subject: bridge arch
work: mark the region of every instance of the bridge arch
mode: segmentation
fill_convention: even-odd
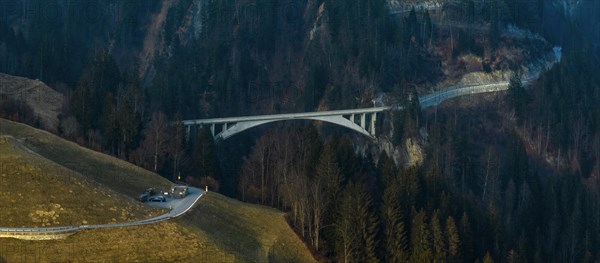
[[[372,135],[367,128],[362,127],[341,116],[325,116],[323,117],[311,117],[291,119],[283,119],[263,120],[251,121],[239,122],[231,126],[219,133],[215,135],[215,139],[219,140],[224,140],[234,135],[249,129],[262,125],[275,122],[291,120],[313,120],[327,122],[353,130],[366,136],[374,139],[374,129]]]
[[[378,112],[383,110],[375,108],[375,110],[370,109],[366,112],[361,112],[337,111],[294,114],[282,114],[266,116],[256,116],[232,118],[209,119],[185,121],[183,122],[186,127],[186,134],[189,139],[191,126],[209,127],[211,132],[215,140],[224,140],[229,138],[234,135],[257,126],[280,121],[293,120],[310,120],[321,121],[344,127],[355,131],[371,138],[375,138],[375,126]]]
[[[378,112],[393,110],[402,110],[405,108],[401,105],[368,108],[314,112],[264,115],[256,116],[221,118],[208,119],[186,120],[181,122],[186,126],[186,133],[188,140],[190,135],[191,126],[209,126],[212,134],[215,139],[226,139],[238,133],[257,126],[278,121],[298,119],[305,120],[315,120],[327,122],[351,129],[369,137],[375,138],[375,124]],[[418,98],[420,106],[423,109],[436,106],[449,99],[462,96],[483,93],[500,91],[508,89],[508,81],[494,83],[469,86],[459,85],[446,88]],[[222,128],[218,134],[215,134],[215,126],[220,124]],[[533,77],[523,80],[524,85],[534,78]],[[369,124],[366,123],[366,116],[369,116]],[[358,116],[358,123],[356,118]]]

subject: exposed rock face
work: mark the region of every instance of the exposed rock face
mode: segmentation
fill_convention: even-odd
[[[407,138],[405,141],[405,159],[404,166],[407,167],[419,166],[423,161],[425,156],[424,155],[422,147],[421,147],[416,139],[411,138]]]
[[[371,156],[378,157],[381,152],[385,152],[388,157],[393,159],[397,166],[407,168],[421,165],[425,159],[424,144],[427,140],[427,133],[425,129],[421,129],[417,138],[408,138],[405,140],[403,145],[396,146],[385,136],[380,137],[377,141],[377,144],[371,148]],[[366,150],[358,145],[358,152],[364,155]]]
[[[374,156],[378,156],[381,151],[385,152],[386,153],[388,157],[392,158],[396,164],[397,165],[403,166],[404,161],[403,159],[403,155],[401,151],[402,149],[399,147],[394,146],[392,142],[388,139],[386,137],[382,137],[378,142],[377,152],[372,155]]]

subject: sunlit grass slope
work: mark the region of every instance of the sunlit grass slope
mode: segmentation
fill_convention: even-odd
[[[243,262],[316,262],[306,246],[294,232],[287,223],[282,212],[268,207],[249,204],[225,197],[216,193],[209,192],[201,201],[196,208],[178,220],[183,226],[194,230],[219,247],[226,248],[228,253],[236,255],[236,260]]]
[[[315,262],[308,249],[287,224],[282,212],[266,207],[243,203],[211,192],[200,200],[196,206],[181,218],[156,224],[134,227],[88,230],[79,232],[62,240],[34,241],[0,238],[0,261],[15,262]],[[158,175],[113,157],[90,150],[46,132],[21,124],[0,119],[0,199],[0,226],[24,227],[35,227],[86,223],[90,224],[129,221],[158,214],[162,212],[133,200],[144,188],[169,186],[169,182]]]

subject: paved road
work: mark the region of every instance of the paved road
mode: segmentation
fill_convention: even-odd
[[[398,105],[394,106],[383,106],[377,107],[342,110],[323,111],[295,113],[277,114],[231,117],[185,120],[181,122],[185,125],[217,124],[234,123],[248,121],[268,121],[279,120],[304,119],[314,117],[333,116],[358,114],[380,112],[391,110],[402,110],[403,106]],[[425,108],[435,106],[446,100],[461,96],[475,94],[501,91],[508,89],[509,81],[503,81],[495,83],[475,85],[461,85],[451,86],[429,94],[419,96],[421,108]],[[531,77],[522,81],[524,85],[535,78]]]
[[[181,215],[188,211],[204,194],[203,190],[196,188],[190,187],[190,194],[185,198],[181,200],[172,200],[166,203],[153,203],[150,205],[166,208],[171,204],[172,210],[168,213],[153,218],[132,222],[112,224],[90,225],[73,226],[42,228],[4,228],[0,227],[0,233],[48,233],[71,232],[86,229],[105,228],[122,227],[149,224],[164,221]],[[341,115],[345,115],[386,111],[391,109],[402,110],[402,106],[387,106],[371,108],[317,112],[282,114],[223,118],[183,121],[187,125],[191,124],[210,123],[225,123],[238,121],[257,120],[270,120],[274,118],[288,119],[312,117],[316,116]],[[494,92],[508,89],[509,83],[505,81],[491,84],[487,84],[467,86],[461,85],[453,86],[425,95],[419,97],[421,107],[424,108],[435,106],[446,100],[457,97],[462,96],[481,93]],[[522,84],[526,84],[533,78],[524,79]]]
[[[185,120],[181,122],[187,126],[192,125],[215,124],[234,123],[248,121],[268,121],[279,120],[304,119],[313,117],[334,116],[381,112],[393,109],[396,110],[402,110],[403,106],[398,105],[394,106],[388,106],[365,108],[342,110],[323,111],[295,113],[279,114],[261,115],[205,119]],[[509,82],[505,81],[497,83],[465,86],[463,85],[451,86],[435,92],[425,95],[419,97],[421,107],[424,108],[435,106],[446,100],[457,97],[466,95],[499,91],[508,89]],[[524,85],[528,80],[523,81]]]
[[[457,97],[475,94],[493,92],[501,91],[509,89],[509,81],[503,81],[501,82],[493,83],[489,84],[473,85],[459,85],[448,87],[438,91],[425,95],[419,97],[421,108],[426,108],[438,105],[446,100],[451,99]],[[522,80],[522,84],[526,86],[530,82],[536,78],[534,77],[529,77]]]
[[[34,234],[39,233],[53,233],[70,232],[88,229],[109,228],[133,226],[155,223],[171,219],[182,215],[191,209],[204,194],[204,191],[198,188],[190,187],[189,189],[189,193],[184,199],[176,200],[172,200],[166,204],[170,203],[172,206],[171,212],[151,218],[133,222],[109,224],[90,225],[70,226],[57,227],[37,228],[6,228],[0,227],[0,233],[30,233]],[[162,206],[157,203],[151,203],[152,206]]]
[[[493,92],[500,91],[508,89],[509,82],[499,82],[497,83],[480,85],[466,86],[461,85],[449,87],[436,92],[419,97],[421,108],[426,108],[438,105],[446,100],[461,96],[482,93]]]
[[[189,192],[187,196],[183,199],[179,199],[167,197],[167,202],[145,202],[149,205],[161,208],[171,209],[171,211],[165,215],[171,216],[168,218],[176,217],[181,215],[188,211],[195,203],[204,193],[204,191],[193,187],[189,187]]]

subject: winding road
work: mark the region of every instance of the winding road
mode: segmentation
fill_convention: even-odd
[[[509,88],[509,81],[502,81],[496,83],[473,85],[461,85],[451,86],[435,92],[425,95],[419,97],[420,106],[424,109],[429,107],[436,106],[445,101],[454,98],[462,96],[493,92],[503,91]],[[527,85],[537,77],[531,76],[522,80],[522,85]]]
[[[187,139],[192,137],[192,127],[208,128],[216,141],[220,141],[251,128],[273,122],[291,120],[313,120],[327,122],[353,130],[374,139],[376,138],[376,129],[377,113],[393,110],[397,111],[405,109],[403,105],[385,106],[387,105],[377,106],[375,103],[374,107],[339,110],[308,112],[276,114],[230,117],[183,120],[181,123],[185,126]],[[438,105],[447,100],[461,96],[507,90],[509,86],[509,81],[500,81],[500,82],[481,84],[461,84],[448,87],[426,95],[419,96],[419,102],[422,109]],[[527,84],[534,77],[530,77],[522,80],[523,84]]]
[[[172,208],[169,212],[152,218],[131,222],[108,224],[89,225],[54,227],[38,228],[10,228],[0,227],[0,237],[3,234],[15,234],[17,238],[19,234],[35,234],[66,233],[89,229],[110,228],[136,226],[150,224],[165,221],[182,215],[191,209],[205,193],[202,189],[191,187],[189,189],[190,193],[183,199],[178,200],[176,199],[166,203],[150,203],[150,205],[166,208]],[[422,108],[426,108],[436,106],[445,101],[457,97],[475,94],[501,91],[508,89],[509,83],[505,81],[489,84],[473,85],[469,86],[461,85],[453,86],[425,95],[419,97],[420,104]],[[256,118],[273,119],[274,117],[281,118],[296,118],[351,114],[355,113],[358,109],[347,110],[324,112],[314,112],[291,114],[256,116]],[[373,108],[362,109],[371,112],[376,112],[393,109],[402,110],[403,106],[386,106]],[[229,118],[223,119],[211,119],[208,121],[219,122],[229,122]],[[524,79],[522,84],[527,84],[532,78]]]
[[[189,193],[184,199],[174,199],[167,203],[147,203],[153,206],[164,207],[164,204],[171,204],[172,208],[169,212],[155,217],[137,221],[121,223],[91,225],[69,226],[56,227],[34,228],[10,228],[0,227],[0,233],[11,234],[32,234],[65,233],[89,229],[110,228],[136,226],[150,224],[164,221],[183,215],[192,208],[205,193],[203,190],[189,186]]]

